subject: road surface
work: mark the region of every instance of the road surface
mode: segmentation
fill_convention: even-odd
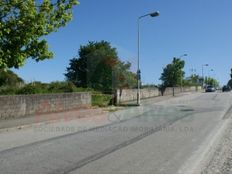
[[[225,120],[225,116],[231,104],[231,93],[196,93],[172,99],[165,101],[155,102],[151,99],[144,101],[141,107],[130,107],[124,110],[109,113],[108,119],[113,120],[111,124],[97,127],[87,130],[66,134],[61,136],[55,137],[22,145],[17,145],[17,141],[9,145],[10,148],[4,148],[0,149],[0,173],[5,174],[104,174],[164,174],[187,173],[194,172],[189,170],[195,170],[197,165],[208,145],[213,141],[214,137],[224,124]],[[4,136],[5,132],[1,132],[0,137]]]

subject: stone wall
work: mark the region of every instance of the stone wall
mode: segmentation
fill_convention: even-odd
[[[118,104],[128,101],[132,101],[137,99],[137,89],[124,89],[122,90],[117,90],[116,99],[116,103]],[[140,91],[141,99],[147,98],[156,97],[160,95],[159,89],[157,88],[147,88],[145,89],[141,89]]]
[[[175,94],[178,94],[182,92],[192,92],[200,90],[198,91],[202,90],[201,89],[200,85],[199,87],[193,86],[191,87],[182,87],[184,88],[178,87],[174,87],[174,89],[172,87],[170,87],[166,88],[163,94],[164,96],[167,95],[173,95],[173,91],[173,89]],[[162,96],[162,93],[161,94]]]
[[[124,89],[122,90],[117,90],[116,95],[116,104],[118,104],[129,101],[133,101],[137,100],[137,89]],[[163,90],[163,94],[158,88],[151,88],[141,89],[140,91],[141,95],[141,99],[144,99],[153,97],[162,96],[173,95],[173,88],[171,87],[167,88],[166,88],[164,92]],[[197,87],[193,86],[194,87],[183,87],[182,89],[179,87],[175,87],[174,89],[174,93],[177,94],[181,93],[182,92],[192,92],[196,91],[201,90],[201,87]]]
[[[0,119],[7,119],[23,117],[31,115],[36,115],[55,112],[59,112],[76,109],[85,107],[89,107],[91,104],[91,93],[87,93],[83,92],[85,93],[72,93],[52,94],[30,95],[24,95],[4,96],[0,96]]]

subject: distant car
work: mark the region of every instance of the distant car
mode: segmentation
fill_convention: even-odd
[[[227,92],[231,91],[231,88],[229,86],[225,85],[224,87],[223,85],[222,92]]]
[[[205,92],[215,92],[216,90],[214,87],[209,85],[209,86],[206,87]]]

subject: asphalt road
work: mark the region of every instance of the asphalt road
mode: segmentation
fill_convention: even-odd
[[[195,165],[206,148],[219,128],[223,125],[225,113],[230,106],[231,97],[231,93],[197,93],[165,101],[153,103],[152,99],[145,101],[141,107],[131,107],[125,110],[109,113],[108,118],[114,120],[111,124],[95,128],[85,131],[77,132],[32,143],[0,150],[0,173],[3,174],[96,174],[128,174],[164,174],[187,173],[187,170],[191,169],[190,164]]]

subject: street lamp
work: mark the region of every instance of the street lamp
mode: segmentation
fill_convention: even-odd
[[[180,58],[188,56],[188,54],[184,54],[180,56],[178,57]]]
[[[210,65],[208,64],[203,64],[202,67],[202,79],[203,77],[202,84],[202,88],[204,88],[204,80],[205,82],[204,75],[204,67],[208,67]]]
[[[140,103],[140,88],[141,78],[140,63],[140,20],[145,17],[149,16],[151,17],[155,17],[159,16],[159,12],[157,10],[156,12],[150,13],[139,17],[138,20],[138,51],[137,64],[138,68],[137,66],[137,104],[139,107]]]
[[[183,88],[182,85],[183,87],[183,82],[182,75],[181,73],[181,92],[183,92]],[[180,56],[178,57],[180,58],[188,56],[188,54],[184,54]]]

